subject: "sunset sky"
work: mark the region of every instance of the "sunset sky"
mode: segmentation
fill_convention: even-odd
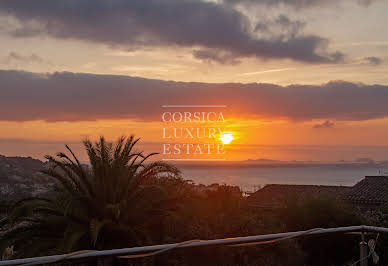
[[[163,142],[162,130],[166,125],[161,118],[163,112],[206,111],[224,112],[225,122],[221,125],[235,137],[226,147],[225,160],[241,160],[263,158],[283,160],[352,160],[364,157],[388,161],[388,37],[387,20],[388,0],[193,0],[0,0],[0,155],[30,156],[41,159],[46,154],[52,154],[62,150],[65,143],[69,144],[84,158],[79,141],[85,138],[95,139],[102,134],[112,141],[123,135],[134,134],[142,139],[141,148],[148,152],[161,151]],[[163,105],[217,105],[222,107],[167,108]]]

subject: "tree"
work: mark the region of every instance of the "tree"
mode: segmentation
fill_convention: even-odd
[[[61,152],[56,157],[46,156],[50,166],[42,172],[54,179],[58,185],[51,197],[43,198],[30,198],[22,200],[14,204],[8,216],[1,221],[0,228],[5,231],[0,241],[0,251],[14,244],[18,257],[68,252],[80,249],[104,249],[135,245],[151,244],[153,240],[149,233],[156,223],[160,223],[174,208],[173,187],[184,184],[179,171],[176,167],[160,161],[148,162],[147,160],[156,153],[145,155],[141,152],[137,152],[134,147],[139,140],[132,136],[128,138],[122,137],[114,144],[107,141],[102,136],[95,144],[88,140],[83,142],[88,155],[89,165],[82,165],[71,149],[66,145],[69,155]]]
[[[349,205],[342,201],[321,197],[313,197],[301,200],[290,199],[287,203],[286,208],[279,211],[279,219],[283,221],[284,225],[286,231],[294,231],[305,230],[315,228],[326,228],[357,225],[364,224],[365,220]],[[306,265],[343,265],[348,262],[357,257],[359,253],[358,245],[360,238],[350,234],[331,234],[298,239],[298,243],[306,255],[305,261]]]

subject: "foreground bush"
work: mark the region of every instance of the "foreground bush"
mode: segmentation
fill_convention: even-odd
[[[83,141],[89,160],[89,166],[82,165],[69,147],[65,146],[70,154],[58,153],[56,158],[47,155],[50,167],[42,172],[54,179],[58,184],[57,191],[52,192],[53,198],[30,198],[19,201],[13,207],[7,218],[2,220],[2,226],[6,231],[0,241],[1,250],[13,245],[17,252],[17,257],[34,256],[43,254],[62,253],[82,249],[99,249],[116,248],[124,246],[141,245],[152,243],[151,229],[165,217],[174,206],[169,197],[174,196],[167,190],[183,182],[178,169],[168,164],[161,162],[146,162],[154,154],[144,155],[140,152],[136,152],[134,148],[137,141],[132,137],[126,138],[122,137],[115,144],[107,143],[102,136],[99,142]]]
[[[329,199],[307,199],[303,201],[290,200],[286,207],[271,210],[253,209],[248,206],[246,199],[238,188],[225,185],[216,185],[208,187],[198,186],[182,179],[179,169],[162,162],[147,162],[153,154],[146,155],[134,149],[138,140],[130,138],[121,138],[115,143],[107,143],[103,137],[97,142],[84,141],[89,160],[88,166],[81,164],[70,148],[66,146],[68,154],[58,153],[56,157],[47,156],[49,167],[43,172],[57,182],[56,189],[46,198],[27,198],[12,205],[9,213],[1,222],[0,252],[12,246],[15,252],[13,258],[65,253],[86,249],[107,249],[178,242],[196,239],[213,239],[303,230],[320,227],[333,227],[360,224],[364,222],[349,206]],[[358,236],[342,234],[338,236],[326,236],[291,240],[265,245],[238,247],[211,247],[169,251],[154,257],[131,260],[129,265],[342,265],[358,257]],[[115,264],[128,265],[127,261],[116,261]]]

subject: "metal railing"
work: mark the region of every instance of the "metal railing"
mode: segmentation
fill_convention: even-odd
[[[330,228],[319,228],[301,231],[261,235],[242,237],[208,240],[194,240],[178,243],[158,245],[147,246],[127,248],[109,250],[93,251],[81,251],[68,254],[38,257],[19,259],[0,261],[0,266],[13,265],[33,264],[33,265],[63,261],[103,257],[114,257],[127,255],[127,257],[141,257],[145,254],[144,256],[153,255],[172,249],[178,249],[194,247],[213,246],[241,246],[253,244],[265,244],[278,241],[305,236],[310,236],[337,233],[361,232],[360,253],[360,258],[359,262],[361,266],[367,266],[370,253],[368,251],[368,247],[364,239],[364,233],[371,232],[388,233],[388,228],[362,225],[358,226],[354,226]]]

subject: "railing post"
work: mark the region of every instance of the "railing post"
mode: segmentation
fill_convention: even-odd
[[[368,246],[366,242],[365,241],[365,234],[362,230],[361,235],[361,241],[359,245],[360,245],[360,266],[368,266]]]

